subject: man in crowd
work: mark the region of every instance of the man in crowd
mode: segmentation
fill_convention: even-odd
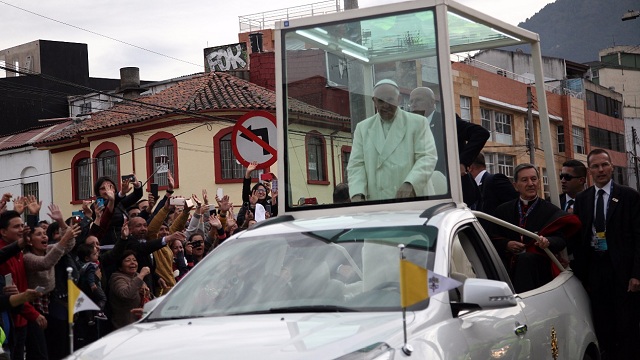
[[[560,196],[561,208],[565,211],[571,213],[573,212],[573,208],[577,194],[585,189],[587,170],[583,162],[573,159],[565,161],[563,164],[560,175],[560,180],[563,193]]]
[[[475,206],[475,209],[486,213],[493,216],[497,207],[506,202],[517,198],[518,194],[510,180],[502,173],[491,174],[486,169],[486,163],[484,155],[480,153],[473,162],[470,167],[470,173],[473,177],[479,188],[480,196]]]
[[[427,185],[437,161],[437,155],[432,134],[423,117],[406,112],[398,107],[400,96],[399,88],[394,81],[385,79],[378,82],[373,88],[373,102],[378,113],[358,123],[354,132],[352,150],[347,167],[349,192],[352,201],[375,200],[421,196],[426,195]]]
[[[566,247],[564,236],[579,230],[579,224],[563,217],[567,214],[551,203],[538,197],[540,178],[537,170],[533,164],[524,163],[517,166],[514,171],[514,186],[519,194],[519,198],[507,202],[497,207],[495,213],[496,217],[527,230],[538,233],[540,238],[534,240],[500,226],[493,226],[492,237],[493,243],[509,272],[515,291],[519,293],[529,291],[545,284],[553,279],[553,274],[550,260],[544,252],[539,249],[549,248],[552,252],[557,253]]]
[[[574,261],[575,273],[583,282],[590,296],[595,329],[601,349],[607,359],[629,359],[638,358],[637,345],[639,340],[640,298],[640,194],[635,190],[612,181],[613,166],[608,152],[602,149],[594,149],[587,156],[588,166],[594,185],[576,196],[573,213],[578,216],[582,222],[582,235],[574,248]]]
[[[29,303],[24,304],[19,314],[13,314],[13,321],[14,327],[12,337],[13,342],[11,348],[12,359],[24,359],[24,349],[26,341],[27,331],[27,321],[34,321],[39,326],[44,329],[48,325],[45,317],[41,314]],[[15,242],[21,241],[24,233],[24,224],[19,212],[12,210],[0,213],[0,249],[6,247]],[[19,252],[4,263],[0,264],[0,275],[4,275],[11,274],[13,283],[16,285],[19,292],[25,292],[27,289],[27,279],[22,252]]]
[[[461,181],[461,185],[463,193],[463,201],[469,205],[473,205],[477,200],[479,196],[479,192],[477,186],[467,171],[472,164],[477,155],[481,152],[486,142],[490,138],[490,133],[480,125],[475,124],[463,120],[456,114],[456,134],[460,165]],[[448,173],[446,166],[446,159],[444,125],[443,120],[440,113],[436,111],[436,100],[433,91],[427,87],[418,87],[411,92],[410,97],[410,104],[411,112],[426,117],[436,145],[438,160],[436,164],[435,170],[444,174]]]

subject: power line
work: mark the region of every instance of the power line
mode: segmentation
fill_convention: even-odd
[[[201,64],[197,64],[184,60],[155,51],[124,41],[90,30],[71,24],[37,13],[33,11],[19,7],[15,5],[0,0],[0,4],[1,3],[6,5],[45,19],[65,25],[86,32],[117,42],[148,52],[171,59],[192,65],[197,66],[200,68],[203,66]]]

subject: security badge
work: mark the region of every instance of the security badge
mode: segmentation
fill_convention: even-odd
[[[597,251],[607,251],[608,249],[606,237],[606,233],[607,232],[604,231],[600,232],[596,232],[592,241],[592,247]]]

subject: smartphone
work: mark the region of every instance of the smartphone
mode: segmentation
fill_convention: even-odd
[[[84,213],[83,212],[79,210],[80,211],[74,211],[72,212],[73,220],[74,223],[80,223],[84,217]]]
[[[4,274],[5,282],[5,286],[9,286],[13,285],[13,280],[12,275],[13,274],[9,273],[5,275]]]
[[[263,181],[272,181],[273,179],[273,174],[269,173],[264,173],[260,175],[260,180]]]
[[[135,182],[135,175],[131,174],[129,175],[125,175],[121,177],[123,182],[127,180],[130,182]]]
[[[264,207],[266,212],[270,214],[271,214],[271,205],[265,205]]]
[[[155,183],[151,183],[150,186],[150,192],[153,196],[156,201],[158,200],[159,184]]]
[[[106,199],[105,199],[101,197],[97,197],[96,200],[96,205],[99,207],[104,207],[106,204]]]
[[[217,188],[217,194],[216,194],[219,199],[222,199],[224,195],[223,188]]]
[[[209,214],[212,215],[216,215],[217,213],[216,206],[214,205],[209,205]]]
[[[43,286],[37,286],[35,289],[35,291],[39,293],[43,293],[45,289]]]
[[[273,192],[277,192],[278,188],[278,181],[277,179],[273,179],[271,183],[271,190],[272,194]]]
[[[183,206],[185,203],[185,198],[183,197],[174,197],[170,199],[170,205],[179,206]]]

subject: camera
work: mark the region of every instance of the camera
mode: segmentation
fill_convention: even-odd
[[[183,197],[172,197],[170,200],[170,205],[179,206],[183,206],[185,203],[185,198]]]
[[[191,243],[192,247],[194,248],[198,248],[202,246],[203,246],[204,242],[205,241],[200,240],[199,241],[195,241]]]
[[[134,182],[136,181],[135,175],[133,174],[129,174],[131,175],[125,175],[121,177],[123,182],[125,181]]]

